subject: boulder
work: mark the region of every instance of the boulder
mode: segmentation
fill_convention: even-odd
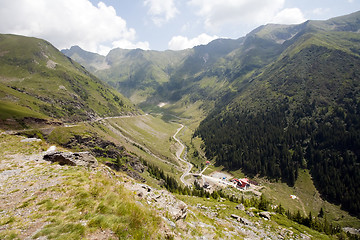
[[[254,213],[250,211],[246,211],[246,214],[250,216],[251,217],[255,217]]]
[[[162,217],[165,221],[166,222],[173,228],[176,228],[176,224],[172,221],[169,219],[165,217]]]
[[[234,214],[231,214],[231,217],[238,220],[240,217]]]
[[[53,162],[57,162],[61,165],[79,166],[90,167],[94,168],[98,166],[98,163],[94,156],[93,156],[88,152],[78,152],[74,153],[70,152],[49,152],[51,153],[46,153],[43,158],[44,160]]]
[[[168,206],[168,213],[173,216],[173,218],[175,222],[181,219],[185,219],[187,215],[187,205],[181,201],[175,203],[171,206],[172,205]]]
[[[239,217],[238,220],[239,222],[245,225],[247,225],[251,226],[252,224],[253,223],[245,218]]]
[[[243,211],[245,210],[245,209],[244,205],[242,203],[238,205],[237,204],[236,209]]]
[[[261,212],[260,211],[259,216],[264,218],[270,220],[271,217],[269,212]]]

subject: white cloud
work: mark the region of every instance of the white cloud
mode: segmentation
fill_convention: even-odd
[[[316,8],[312,10],[312,13],[316,15],[321,15],[325,14],[331,10],[328,8]]]
[[[109,51],[115,48],[130,49],[134,49],[139,48],[145,50],[150,50],[149,43],[147,42],[138,42],[134,43],[129,41],[125,39],[121,40],[120,40],[112,42],[111,47],[103,45],[99,45],[97,53],[98,53],[105,56],[109,53]]]
[[[276,15],[271,21],[272,23],[285,24],[298,24],[303,22],[306,21],[306,20],[303,14],[300,9],[296,8],[287,8],[276,14]]]
[[[149,7],[148,13],[151,17],[151,18],[155,25],[160,26],[171,19],[175,17],[179,12],[175,6],[174,1],[172,0],[145,0],[143,5]]]
[[[283,8],[285,0],[224,0],[220,1],[216,0],[189,0],[188,4],[193,7],[197,8],[197,14],[204,19],[205,27],[210,30],[216,30],[222,26],[226,24],[251,24],[256,25],[265,23],[272,19],[279,11]]]
[[[124,47],[119,44],[123,42],[125,47],[130,46],[145,46],[147,43],[136,43],[136,34],[135,30],[126,26],[126,21],[117,15],[115,10],[112,6],[108,6],[100,1],[97,6],[92,5],[89,0],[60,0],[38,0],[34,1],[22,0],[2,0],[0,11],[0,32],[5,33],[10,33],[37,37],[46,39],[55,45],[59,49],[70,47],[72,45],[77,45],[89,51],[105,53],[109,49],[115,46]]]
[[[306,20],[300,9],[294,8],[284,9],[285,0],[221,0],[223,1],[215,0],[189,0],[188,4],[195,9],[197,15],[203,18],[204,24],[207,30],[214,32],[216,32],[221,29],[230,25],[233,25],[250,29],[259,25],[272,22],[288,24],[304,22]]]
[[[194,47],[195,46],[209,43],[210,42],[215,39],[218,39],[219,37],[215,35],[213,36],[208,35],[204,33],[196,37],[191,39],[186,38],[188,37],[180,36],[175,36],[169,41],[168,45],[169,49],[174,50],[181,50]]]
[[[113,47],[117,47],[127,49],[131,49],[140,48],[144,50],[149,50],[149,43],[147,42],[139,42],[133,43],[127,40],[121,40],[113,42]]]

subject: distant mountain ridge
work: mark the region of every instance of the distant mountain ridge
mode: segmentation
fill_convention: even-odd
[[[116,88],[135,103],[152,102],[158,102],[168,98],[175,99],[178,94],[172,91],[177,88],[177,79],[184,77],[191,77],[200,71],[205,67],[210,68],[219,58],[224,56],[241,45],[242,40],[218,39],[205,46],[198,46],[190,49],[179,51],[158,51],[135,49],[131,50],[121,49],[112,49],[107,56],[102,58],[109,67],[105,69],[98,68],[94,70],[94,60],[95,56],[77,47],[73,47],[68,50],[62,50],[63,53],[77,61],[86,67],[87,65],[90,71]],[[96,59],[99,59],[96,55]]]
[[[310,20],[298,25],[288,25],[270,24],[259,27],[243,37],[235,40],[231,39],[217,39],[206,45],[197,46],[191,49],[180,51],[146,51],[139,49],[130,50],[122,49],[114,49],[106,56],[91,55],[87,52],[77,47],[76,51],[62,50],[64,54],[78,61],[96,75],[114,87],[137,104],[148,103],[152,104],[163,101],[179,101],[182,97],[185,102],[191,102],[210,97],[210,102],[214,95],[222,94],[233,88],[234,80],[244,78],[251,79],[250,75],[259,73],[260,69],[276,59],[304,33],[320,31],[335,31],[358,32],[359,11],[352,14],[323,21],[314,21]],[[108,66],[104,69],[100,66]]]
[[[72,59],[81,64],[87,69],[94,72],[98,70],[105,69],[109,67],[105,60],[105,57],[99,54],[86,51],[82,49],[78,46],[72,46],[70,49],[62,50],[61,51],[64,55],[71,56]]]

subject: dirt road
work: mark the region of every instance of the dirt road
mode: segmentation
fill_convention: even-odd
[[[189,162],[185,160],[182,158],[181,157],[182,154],[185,149],[185,145],[175,136],[184,128],[184,125],[183,124],[179,124],[181,125],[180,129],[179,127],[176,132],[173,136],[174,140],[178,142],[180,144],[180,148],[177,150],[176,155],[176,156],[178,159],[186,164],[186,168],[184,172],[180,178],[181,182],[186,186],[192,185],[187,183],[186,182],[184,178],[188,175],[189,175],[193,165]]]

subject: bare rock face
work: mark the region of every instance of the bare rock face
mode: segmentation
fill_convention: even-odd
[[[92,155],[88,152],[78,152],[74,153],[70,152],[52,152],[45,154],[43,158],[44,160],[53,162],[57,162],[61,165],[80,166],[89,167],[94,168],[98,166],[98,163],[94,156]]]

